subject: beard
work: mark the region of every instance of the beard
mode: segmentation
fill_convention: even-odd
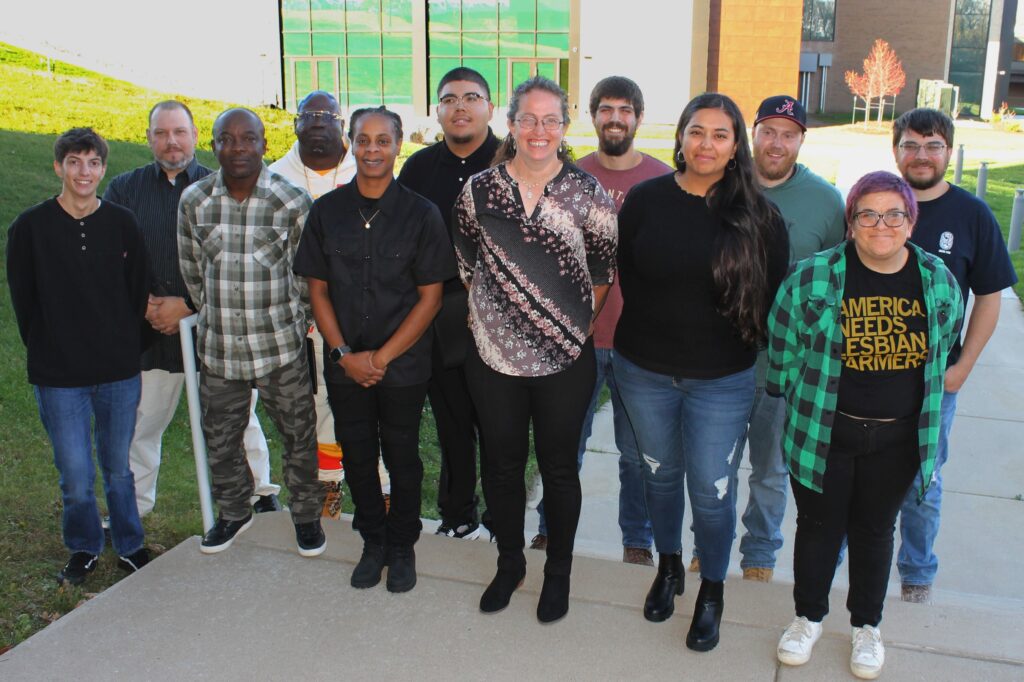
[[[766,151],[764,155],[755,153],[754,160],[758,175],[767,180],[772,181],[780,180],[786,178],[791,173],[796,162],[796,156],[786,156],[781,164],[775,167],[762,163],[762,159],[767,155]]]
[[[471,134],[464,135],[445,135],[445,139],[450,142],[454,144],[459,145],[467,144],[473,141],[476,136]]]
[[[927,167],[932,169],[932,176],[923,178],[913,176],[909,173],[910,169],[908,167],[908,172],[904,174],[904,178],[911,188],[918,190],[927,190],[936,186],[943,178],[945,173],[945,169],[939,169],[933,164],[929,163],[920,165],[917,167]]]
[[[179,161],[171,161],[157,157],[154,157],[159,166],[166,171],[180,171],[187,167],[191,162],[193,157],[184,158]]]
[[[632,147],[636,132],[636,130],[629,130],[627,127],[606,125],[602,130],[599,136],[599,149],[607,155],[616,157],[624,155]],[[612,128],[624,131],[623,137],[619,140],[611,140],[605,137],[604,132]]]

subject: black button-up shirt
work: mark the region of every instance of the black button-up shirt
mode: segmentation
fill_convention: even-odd
[[[376,350],[391,337],[419,300],[417,287],[449,280],[456,272],[454,258],[440,213],[432,203],[395,181],[375,203],[359,195],[356,183],[352,182],[324,195],[315,202],[309,214],[294,264],[296,274],[326,281],[333,309],[345,342],[355,351]],[[392,361],[382,382],[385,386],[407,386],[427,382],[431,369],[431,334],[425,333],[410,349]],[[328,361],[325,365],[324,379],[333,383],[352,383],[339,365]]]
[[[152,276],[152,292],[159,296],[176,296],[184,298],[189,307],[193,308],[179,269],[177,237],[177,213],[180,197],[187,186],[213,172],[193,158],[192,162],[175,177],[173,185],[169,182],[164,170],[155,162],[118,175],[109,184],[104,194],[104,200],[122,205],[133,212],[138,222],[149,257]],[[142,370],[160,369],[170,372],[183,372],[183,366],[179,335],[154,334],[155,340],[142,355]]]

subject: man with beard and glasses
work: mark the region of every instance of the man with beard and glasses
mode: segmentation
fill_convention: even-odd
[[[308,94],[300,103],[294,121],[295,142],[285,156],[269,165],[269,169],[281,175],[298,187],[305,189],[314,200],[334,189],[350,182],[356,173],[354,156],[348,153],[344,136],[344,122],[336,96],[328,92],[317,90]],[[344,477],[341,449],[334,434],[334,420],[329,406],[324,379],[324,342],[315,325],[311,325],[308,337],[312,348],[315,365],[316,391],[314,395],[316,404],[319,478],[326,491],[323,515],[339,519],[341,511],[341,483]],[[379,472],[385,494],[390,491],[387,473],[381,463]]]
[[[188,106],[178,101],[168,100],[156,103],[150,111],[146,135],[155,162],[118,175],[110,182],[104,194],[105,200],[125,206],[135,214],[149,255],[156,295],[150,295],[146,318],[158,336],[142,355],[142,393],[137,412],[135,432],[129,451],[130,466],[135,476],[135,495],[140,516],[144,516],[154,509],[162,447],[162,436],[175,415],[184,383],[184,371],[178,323],[196,310],[188,294],[179,269],[176,231],[178,202],[186,187],[212,172],[194,157],[198,133]],[[256,394],[253,390],[249,418],[244,437],[246,456],[255,482],[253,508],[257,512],[280,510],[276,495],[281,488],[271,483],[269,449],[255,413]]]
[[[611,368],[613,336],[622,308],[622,297],[617,280],[611,288],[593,329],[597,366],[597,380],[582,430],[578,452],[578,466],[582,467],[583,457],[592,428],[594,414],[602,387],[607,384],[611,394],[615,440],[619,453],[619,523],[622,536],[624,562],[652,566],[652,532],[644,497],[642,463],[633,430],[625,413]],[[590,95],[589,108],[599,145],[598,150],[580,159],[576,165],[596,177],[620,210],[625,196],[634,185],[644,180],[672,172],[670,167],[658,160],[635,149],[634,140],[638,127],[643,120],[644,102],[641,90],[633,80],[619,76],[610,76],[598,82]],[[532,539],[531,548],[544,549],[548,540],[543,501],[537,508],[539,516],[538,534]]]
[[[974,303],[966,331],[949,352],[941,411],[941,425],[934,472],[924,498],[918,499],[924,483],[919,472],[901,507],[900,523],[901,541],[897,561],[904,601],[926,603],[931,600],[931,587],[939,564],[932,548],[939,529],[942,488],[941,468],[948,457],[949,435],[955,413],[958,392],[968,377],[995,328],[999,315],[1001,291],[1018,281],[998,224],[987,204],[943,179],[952,154],[954,131],[953,120],[935,109],[917,108],[900,116],[893,126],[893,151],[899,171],[914,191],[920,213],[910,241],[940,257],[956,278],[966,303],[969,291],[974,293]]]
[[[438,493],[438,506],[442,521],[435,534],[462,539],[473,539],[479,536],[476,457],[479,423],[466,383],[464,365],[471,338],[467,323],[468,315],[467,291],[457,275],[444,283],[442,307],[433,324],[432,369],[428,393],[441,451],[441,468]],[[467,67],[457,67],[444,75],[438,85],[436,115],[444,134],[443,140],[416,152],[405,162],[398,177],[399,182],[430,200],[439,208],[450,238],[452,233],[452,210],[459,193],[471,176],[489,167],[499,144],[489,125],[493,112],[489,85],[481,74]],[[487,526],[488,516],[485,511],[482,523]],[[485,444],[480,441],[481,461]]]
[[[794,263],[843,241],[846,230],[843,201],[837,189],[797,160],[806,132],[806,112],[795,97],[780,95],[767,98],[758,107],[752,133],[752,147],[756,178],[768,198],[777,205],[787,226],[790,246],[790,262]],[[765,582],[771,582],[778,551],[783,543],[781,526],[787,502],[789,475],[780,446],[786,408],[784,398],[768,395],[765,390],[767,359],[763,350],[757,360],[755,398],[745,435],[737,443],[734,455],[741,458],[745,444],[749,444],[749,498],[742,520],[746,531],[740,541],[741,565],[744,579]]]

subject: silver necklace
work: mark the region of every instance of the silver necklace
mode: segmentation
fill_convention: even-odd
[[[358,209],[359,214],[364,221],[364,229],[370,229],[372,220],[380,213],[379,209],[375,211],[373,215],[368,218],[366,218],[362,211],[362,209]]]
[[[534,190],[542,185],[546,185],[548,180],[538,181],[531,183],[521,177],[517,177],[510,172],[509,175],[522,187],[526,187],[526,199],[531,201],[534,197]],[[561,165],[559,165],[559,172],[561,169]],[[557,175],[558,171],[552,176]],[[511,164],[509,164],[509,168],[511,168]],[[518,170],[515,174],[518,175]]]

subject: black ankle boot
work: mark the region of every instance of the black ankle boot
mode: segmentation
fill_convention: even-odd
[[[483,594],[480,601],[480,610],[485,613],[494,613],[502,610],[507,607],[513,593],[524,581],[526,570],[524,566],[518,570],[507,570],[499,569],[494,578]]]
[[[686,646],[691,650],[704,652],[709,651],[716,647],[719,641],[719,631],[724,605],[723,589],[725,583],[702,579],[695,606],[692,622],[686,638]]]
[[[552,623],[567,615],[569,605],[570,575],[557,575],[545,574],[541,593],[537,608],[537,618],[542,623]]]
[[[674,611],[674,597],[684,593],[684,575],[680,553],[670,554],[659,553],[659,562],[657,575],[647,595],[644,606],[644,615],[647,620],[654,622],[661,622],[671,617]]]

